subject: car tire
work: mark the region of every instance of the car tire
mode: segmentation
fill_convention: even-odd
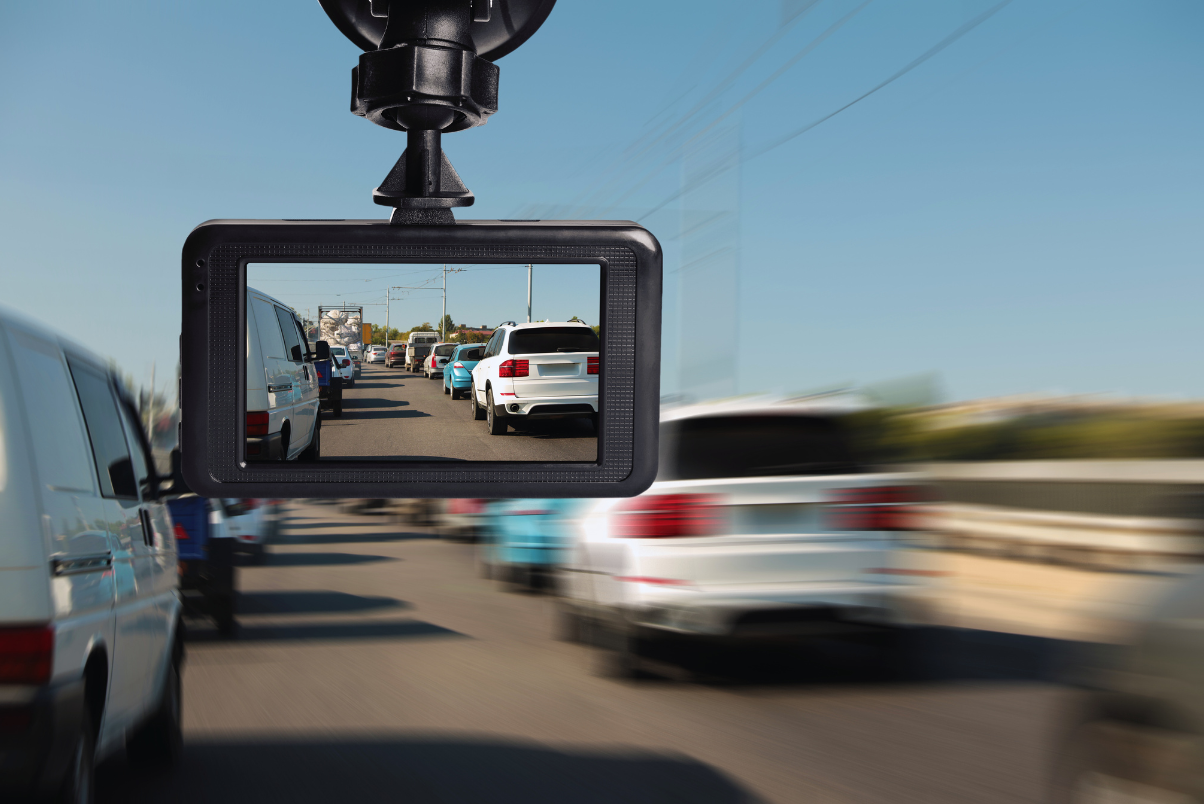
[[[506,434],[508,427],[504,419],[496,414],[491,388],[486,391],[486,413],[487,429],[490,435],[497,435]]]
[[[63,782],[53,800],[58,804],[91,804],[94,800],[94,778],[95,740],[90,715],[86,707],[79,724],[77,739]]]
[[[214,598],[211,603],[213,615],[219,634],[224,637],[232,637],[236,627],[234,593],[228,593]]]
[[[598,674],[609,678],[631,680],[648,677],[643,668],[643,657],[647,650],[647,640],[639,635],[634,628],[614,626],[603,627],[598,636],[601,643],[601,649],[596,658]]]
[[[447,383],[443,383],[443,393],[446,395],[450,395],[451,391]]]
[[[313,434],[309,446],[299,455],[299,459],[303,461],[316,461],[320,459],[321,442],[321,415],[316,416]]]
[[[472,409],[473,419],[479,421],[486,418],[485,412],[478,403],[475,383],[470,390],[470,402]]]
[[[182,752],[182,684],[179,660],[174,654],[169,660],[163,691],[154,715],[134,736],[127,746],[127,752],[131,759],[137,762],[168,768],[177,762]]]
[[[451,388],[450,393],[452,400],[457,400],[461,399],[461,393],[459,389]]]

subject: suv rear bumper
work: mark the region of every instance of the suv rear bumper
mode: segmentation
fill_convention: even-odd
[[[81,677],[70,682],[38,688],[27,701],[19,703],[0,703],[0,799],[7,800],[10,795],[46,795],[55,791],[66,773],[80,728],[84,710],[85,680]]]
[[[582,396],[538,397],[512,397],[503,402],[494,404],[495,415],[536,419],[576,418],[596,415],[598,411],[598,397],[594,395]]]

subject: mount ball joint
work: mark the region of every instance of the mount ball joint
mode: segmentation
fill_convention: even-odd
[[[551,10],[555,0],[319,0],[325,11],[344,34],[365,51],[352,71],[351,111],[378,125],[407,133],[407,148],[372,196],[375,203],[393,207],[392,223],[454,224],[451,208],[472,205],[475,199],[442,151],[441,135],[481,125],[498,109],[499,68],[491,61],[513,50],[537,30]]]

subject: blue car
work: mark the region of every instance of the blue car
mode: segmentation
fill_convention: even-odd
[[[570,529],[575,511],[583,501],[575,499],[509,499],[492,501],[486,506],[479,537],[479,559],[482,572],[485,576],[536,589],[555,587],[555,569],[564,563],[570,543]]]
[[[471,371],[481,359],[485,347],[484,343],[458,345],[450,357],[443,373],[443,389],[445,394],[450,394],[453,399],[458,400],[470,390],[472,380]]]

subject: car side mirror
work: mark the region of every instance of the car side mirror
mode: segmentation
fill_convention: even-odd
[[[170,485],[160,490],[160,498],[176,497],[192,493],[183,475],[180,448],[176,447],[171,450],[170,457],[171,464]]]
[[[329,342],[321,340],[315,343],[314,350],[314,355],[315,359],[321,361],[330,359],[330,353]]]

